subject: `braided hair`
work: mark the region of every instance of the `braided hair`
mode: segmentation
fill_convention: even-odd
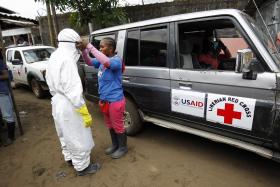
[[[116,44],[115,40],[109,37],[106,37],[101,40],[104,41],[108,46],[112,47],[112,48],[114,52],[116,48]]]

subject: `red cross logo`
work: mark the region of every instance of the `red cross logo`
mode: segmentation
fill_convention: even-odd
[[[241,112],[238,112],[234,111],[234,104],[225,103],[225,109],[217,109],[217,115],[220,116],[224,116],[224,123],[228,124],[232,124],[234,118],[235,119],[241,119]]]

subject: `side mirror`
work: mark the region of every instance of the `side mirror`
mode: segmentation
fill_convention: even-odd
[[[23,64],[22,60],[18,59],[15,59],[11,61],[13,65],[22,65]]]
[[[257,71],[256,73],[252,67],[253,65],[253,54],[251,50],[249,49],[242,49],[237,51],[237,56],[236,61],[235,72],[240,73],[242,73],[242,77],[243,79],[256,80],[257,76]]]

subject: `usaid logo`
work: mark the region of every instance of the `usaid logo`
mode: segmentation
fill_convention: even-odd
[[[199,108],[204,107],[204,103],[200,101],[193,100],[187,99],[181,99],[181,101],[182,105],[186,105],[190,107],[195,107]]]
[[[177,106],[182,105],[182,106],[195,107],[200,108],[204,107],[204,103],[200,101],[193,100],[191,99],[181,98],[177,96],[173,96],[173,104]]]
[[[181,105],[180,104],[180,98],[177,96],[173,96],[173,104],[177,106]]]
[[[205,93],[203,93],[191,91],[182,90],[172,89],[171,106],[171,111],[199,117],[204,117],[205,103]]]

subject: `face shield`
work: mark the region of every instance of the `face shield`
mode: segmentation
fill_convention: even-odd
[[[214,35],[209,36],[207,38],[208,43],[209,41],[210,46],[210,50],[214,55],[218,55],[219,54],[221,50],[221,46],[219,45],[219,41],[217,39]]]
[[[206,31],[205,32],[205,37],[209,44],[208,44],[210,48],[210,51],[214,54],[216,54],[220,52],[220,48],[218,38],[217,40],[217,35],[216,30],[208,30]]]

